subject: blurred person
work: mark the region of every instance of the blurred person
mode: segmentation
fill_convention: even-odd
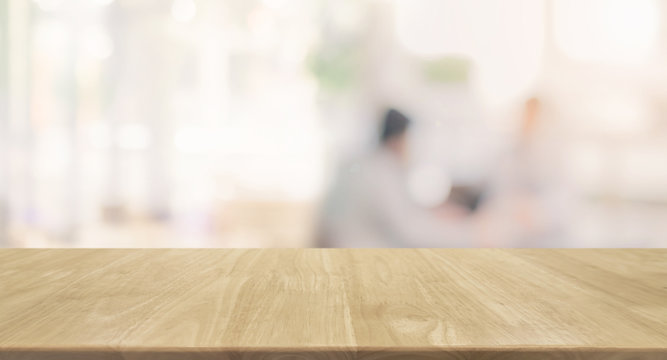
[[[411,122],[403,113],[391,108],[386,113],[380,130],[379,145],[372,153],[344,167],[325,203],[321,221],[320,238],[320,246],[333,247],[455,247],[467,245],[467,225],[465,219],[454,212],[441,209],[437,212],[420,207],[410,198],[406,181],[407,173],[408,143],[407,133]]]
[[[483,202],[482,245],[489,246],[518,247],[562,247],[567,245],[565,233],[568,204],[571,198],[566,179],[561,155],[563,150],[555,141],[555,133],[546,131],[548,127],[543,118],[543,103],[538,97],[531,97],[524,102],[521,114],[518,136],[508,153],[502,158]]]

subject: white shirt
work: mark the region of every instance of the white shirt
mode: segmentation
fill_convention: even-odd
[[[442,219],[438,219],[433,213],[416,205],[410,198],[405,181],[405,170],[397,157],[388,149],[380,149],[368,157],[350,165],[343,167],[337,182],[325,204],[322,228],[328,246],[337,247],[365,248],[370,247],[458,247],[466,244],[464,224],[449,224]]]

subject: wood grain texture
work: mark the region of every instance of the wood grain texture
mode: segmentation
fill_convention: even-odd
[[[390,359],[613,359],[667,359],[667,250],[511,250],[489,249],[261,249],[248,250],[202,249],[160,249],[138,250],[112,249],[9,249],[0,251],[0,360],[51,360],[68,359],[159,360]]]

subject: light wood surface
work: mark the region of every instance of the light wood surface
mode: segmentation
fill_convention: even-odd
[[[0,251],[0,360],[111,359],[145,360],[310,359],[667,359],[667,250],[511,250],[489,249],[445,250],[417,249],[268,249],[264,250],[182,249],[118,250],[109,249],[9,249]]]

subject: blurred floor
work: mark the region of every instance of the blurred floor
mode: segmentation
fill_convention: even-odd
[[[153,219],[139,216],[129,216],[125,219],[111,222],[100,221],[88,224],[78,230],[75,242],[65,241],[31,227],[16,227],[12,229],[10,246],[17,247],[106,247],[129,248],[158,247],[298,247],[311,246],[314,232],[314,210],[312,204],[279,203],[273,202],[241,202],[224,204],[217,219],[192,218],[188,221],[184,219],[173,221]]]
[[[315,213],[313,204],[293,204],[262,202],[244,202],[227,205],[210,227],[204,228],[181,222],[167,222],[135,216],[119,222],[99,222],[89,224],[81,229],[77,241],[72,243],[60,240],[32,228],[12,228],[12,246],[19,247],[117,247],[122,248],[165,247],[302,247],[313,246],[315,237]],[[576,213],[568,235],[556,246],[585,248],[592,247],[667,247],[667,205],[616,201],[591,200],[583,203]]]

